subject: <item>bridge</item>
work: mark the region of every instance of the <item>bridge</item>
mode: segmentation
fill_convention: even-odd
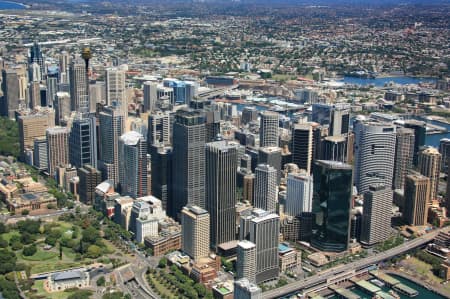
[[[201,93],[200,93],[196,96],[200,99],[207,99],[216,97],[224,94],[228,91],[235,89],[239,86],[237,85],[234,85],[230,86],[217,88]]]
[[[267,291],[262,294],[264,299],[278,298],[296,293],[309,288],[322,285],[327,286],[331,282],[335,282],[335,279],[345,272],[349,272],[350,269],[356,272],[363,270],[371,265],[376,264],[407,252],[411,250],[425,245],[433,240],[441,231],[445,232],[449,232],[450,228],[446,227],[446,228],[437,229],[417,238],[406,242],[398,246],[388,250],[351,263],[341,265],[324,271],[300,281],[290,283],[282,287]]]

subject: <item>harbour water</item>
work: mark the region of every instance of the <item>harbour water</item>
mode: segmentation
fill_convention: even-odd
[[[24,9],[25,7],[24,5],[19,3],[7,1],[0,1],[0,10],[17,9]]]
[[[382,87],[391,82],[402,85],[411,84],[417,84],[422,82],[425,83],[432,83],[436,82],[436,78],[424,77],[411,77],[407,76],[391,77],[368,78],[364,78],[352,77],[344,76],[343,80],[337,81],[343,83],[359,85],[365,86],[366,85],[373,85],[378,87]]]

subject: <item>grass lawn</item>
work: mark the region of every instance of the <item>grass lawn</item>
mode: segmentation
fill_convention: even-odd
[[[412,266],[412,267],[416,273],[409,273],[412,274],[419,274],[419,275],[427,277],[427,280],[435,284],[440,284],[442,281],[442,279],[434,275],[431,270],[432,266],[414,257],[410,257],[409,259],[406,259],[403,261]]]
[[[157,290],[161,297],[162,296],[168,296],[172,298],[174,295],[171,290],[168,289],[158,281],[154,275],[155,274],[151,274],[147,276],[152,280],[154,284],[154,288]]]
[[[50,299],[64,299],[68,297],[70,295],[74,293],[72,292],[57,292],[49,293],[45,291],[43,286],[44,284],[44,280],[38,280],[40,281],[35,281],[33,288],[37,290],[38,292],[34,294],[36,297],[41,296]],[[30,298],[32,298],[31,295]]]
[[[16,230],[11,230],[10,232],[2,234],[3,239],[7,241],[8,242],[9,242],[12,236],[15,235],[20,236],[19,232]]]
[[[48,260],[56,261],[58,258],[58,254],[54,252],[48,251],[44,251],[40,249],[38,249],[38,250],[34,255],[30,256],[25,256],[21,253],[20,255],[23,260],[30,261],[50,261]]]

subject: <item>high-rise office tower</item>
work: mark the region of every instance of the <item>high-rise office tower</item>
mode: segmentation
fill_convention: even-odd
[[[238,243],[237,248],[236,274],[236,279],[240,279],[245,278],[251,282],[255,283],[256,279],[256,245],[248,240],[243,240]]]
[[[172,176],[172,147],[167,147],[159,144],[155,144],[150,146],[151,163],[152,171],[152,182],[151,186],[152,194],[153,195],[158,198],[161,199],[164,210],[169,211],[173,209],[169,206],[172,204],[172,198],[171,194],[172,190],[171,186]]]
[[[448,209],[450,209],[450,180],[448,177],[447,179],[446,192],[445,207]],[[450,168],[450,158],[448,159],[447,160],[447,168]]]
[[[406,175],[411,170],[413,165],[414,147],[414,130],[405,128],[398,128],[396,135],[396,148],[395,155],[394,166],[393,189],[403,189]]]
[[[364,193],[364,201],[362,221],[361,241],[362,243],[370,246],[384,241],[389,238],[391,229],[391,214],[390,212],[393,200],[393,192],[390,187],[386,187],[385,185],[371,185],[366,193]]]
[[[105,72],[106,78],[105,77],[106,87],[106,105],[112,105],[112,101],[117,101],[122,105],[120,105],[122,109],[127,109],[129,103],[126,103],[125,86],[125,70],[118,68],[107,68]]]
[[[211,239],[211,248],[216,249],[220,244],[235,240],[236,236],[235,232],[236,228],[236,213],[235,209],[236,201],[236,183],[237,161],[237,150],[235,146],[225,141],[216,141],[206,144],[206,206],[211,218]]]
[[[311,170],[313,158],[313,123],[305,123],[301,124],[295,124],[292,133],[292,162],[296,164],[300,168],[305,170],[309,173],[311,173]]]
[[[431,188],[430,183],[430,179],[418,173],[412,173],[407,175],[405,181],[405,206],[404,210],[403,215],[404,220],[410,225],[419,226],[426,225],[427,221],[428,214],[428,210],[430,199]]]
[[[77,172],[79,179],[79,197],[80,201],[84,203],[93,206],[96,194],[95,191],[97,186],[102,182],[101,172],[94,167],[88,164],[84,164],[82,168],[78,168]]]
[[[422,148],[419,152],[418,157],[418,169],[420,173],[430,179],[430,200],[436,199],[438,195],[439,179],[440,175],[441,159],[441,155],[437,149],[433,147]]]
[[[287,180],[287,192],[285,213],[291,216],[295,216],[299,215],[304,212],[311,212],[312,207],[313,189],[313,179],[311,175],[304,170],[297,173],[289,173]]]
[[[169,146],[171,143],[171,124],[170,113],[166,112],[157,111],[149,114],[148,119],[148,146],[158,143]]]
[[[334,252],[341,252],[347,250],[349,241],[350,233],[351,200],[352,196],[352,166],[341,162],[319,160],[314,163],[313,175],[314,179],[313,189],[313,204],[312,211],[314,215],[312,245],[320,250]]]
[[[156,107],[157,97],[157,91],[158,87],[156,82],[146,81],[148,82],[144,82],[143,87],[144,108],[144,112],[151,111],[155,111]]]
[[[34,139],[33,158],[33,166],[34,166],[40,171],[48,170],[47,169],[48,165],[48,161],[47,144],[45,137],[41,139]]]
[[[369,190],[369,186],[376,184],[383,184],[391,187],[393,178],[393,169],[395,152],[396,134],[396,128],[393,124],[370,122],[364,122],[358,121],[355,125],[354,131],[355,133],[355,168],[354,181],[359,193],[362,194]]]
[[[208,257],[209,253],[210,239],[210,216],[207,211],[197,206],[189,206],[184,207],[181,214],[182,232],[182,251],[196,261],[200,258],[204,257]]]
[[[75,60],[71,62],[69,69],[70,86],[71,106],[71,110],[81,112],[87,112],[90,106],[88,97],[87,84],[85,65],[81,60]]]
[[[84,167],[82,165],[88,164],[97,169],[97,143],[96,122],[96,118],[93,116],[84,116],[80,114],[73,120],[69,140],[69,160],[72,165],[78,168]]]
[[[122,135],[119,140],[119,183],[122,194],[128,195],[134,198],[140,197],[148,195],[147,164],[147,146],[146,139],[141,134],[134,131],[130,131]]]
[[[210,142],[214,141],[216,137],[220,134],[220,115],[218,111],[207,111],[209,110],[205,111],[206,119],[205,127],[206,129],[206,136],[205,138],[206,142]]]
[[[35,63],[31,63],[33,64],[30,64],[28,69],[29,77],[30,82],[39,82],[42,80],[41,76],[41,72],[39,64]]]
[[[236,280],[234,283],[234,299],[262,299],[262,290],[255,283],[251,283],[247,278],[241,278],[243,279]]]
[[[414,130],[414,150],[413,163],[416,167],[418,164],[418,154],[421,147],[425,145],[426,133],[426,123],[421,121],[413,120],[406,120],[404,124],[404,128],[409,128]]]
[[[342,136],[328,136],[323,138],[322,145],[323,150],[320,159],[325,160],[337,161],[347,163],[348,147],[348,141],[346,137]]]
[[[60,55],[59,56],[59,82],[64,84],[68,84],[69,83],[68,72],[69,74],[70,57],[69,53],[66,51],[62,51]]]
[[[328,127],[328,136],[340,136],[349,133],[350,109],[350,104],[336,104],[332,105],[328,104],[321,104],[317,103],[312,105],[312,121],[318,123],[323,126]]]
[[[205,116],[201,111],[191,110],[178,110],[175,116],[175,122],[173,126],[173,170],[172,174],[173,182],[173,210],[168,215],[179,219],[176,215],[180,213],[182,208],[188,204],[196,205],[202,208],[206,208],[205,201]]]
[[[277,184],[279,183],[281,178],[282,158],[282,152],[281,148],[275,147],[262,147],[264,148],[259,148],[258,157],[258,164],[265,164],[269,165],[273,167],[277,170]]]
[[[260,164],[255,170],[255,178],[254,199],[253,201],[254,207],[262,209],[271,212],[275,213],[277,210],[277,202],[278,200],[277,195],[278,191],[277,176],[277,170],[273,167],[266,164]]]
[[[114,105],[105,107],[99,113],[98,119],[99,117],[100,158],[101,161],[100,168],[105,179],[111,180],[116,186],[119,182],[119,139],[124,132],[124,118],[120,107]]]
[[[249,226],[249,240],[256,245],[256,282],[257,284],[278,278],[279,272],[278,249],[279,242],[280,220],[278,215],[262,210],[255,209],[253,212],[255,216],[251,220]]]
[[[254,107],[244,107],[244,108],[242,111],[242,124],[246,125],[247,124],[250,122],[255,121],[257,120],[258,114],[258,110]]]
[[[54,107],[54,103],[56,95],[58,91],[58,81],[57,74],[49,74],[47,77],[47,83],[46,81],[47,87],[47,91],[46,106],[50,107]]]
[[[279,114],[275,112],[270,111],[266,111],[261,113],[260,118],[260,147],[278,147],[279,143],[279,139],[278,135],[279,129]]]
[[[41,100],[40,87],[40,83],[37,81],[33,81],[29,83],[28,90],[28,98],[29,102],[28,103],[28,107],[32,109],[36,108],[37,106],[41,106]]]
[[[18,71],[9,69],[7,70],[3,69],[2,72],[2,86],[3,98],[2,102],[0,106],[0,115],[3,116],[9,117],[10,119],[14,119],[14,113],[19,107],[20,102],[19,93],[19,80]]]
[[[57,92],[56,95],[54,103],[55,117],[55,122],[57,125],[61,125],[65,123],[69,117],[71,112],[71,105],[70,94],[66,92]]]
[[[448,159],[450,159],[450,138],[444,138],[440,140],[439,152],[440,152],[442,156],[441,163],[441,171],[448,174]]]
[[[69,131],[67,127],[54,127],[46,130],[46,138],[48,149],[47,148],[48,158],[48,169],[50,176],[54,177],[56,173],[57,167],[62,166],[66,166],[69,162],[69,147],[68,143],[69,135]]]
[[[55,126],[55,116],[53,110],[49,109],[42,108],[35,111],[25,111],[21,112],[18,118],[19,136],[20,150],[20,154],[23,162],[25,157],[24,155],[26,150],[34,148],[34,139],[45,139],[47,129]]]
[[[40,69],[40,78],[44,78],[46,73],[45,64],[45,63],[39,44],[36,42],[34,42],[30,49],[29,64],[30,65],[34,63],[38,64]]]

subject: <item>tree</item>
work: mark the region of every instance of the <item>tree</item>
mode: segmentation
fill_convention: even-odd
[[[0,274],[4,274],[15,270],[17,258],[15,253],[6,249],[0,249],[0,266],[1,264],[0,270]]]
[[[21,211],[21,215],[25,215],[23,216],[29,215],[30,211],[27,209],[25,209]]]
[[[3,223],[1,221],[0,224],[0,234],[3,234],[9,232],[9,227]]]
[[[17,225],[18,228],[21,233],[26,232],[30,233],[31,234],[38,234],[40,231],[40,224],[41,224],[39,220],[34,220],[28,219],[23,221],[23,220],[18,222]]]
[[[0,248],[4,248],[8,247],[9,244],[8,243],[4,238],[0,236]]]
[[[90,244],[94,244],[96,241],[96,240],[100,238],[100,235],[98,230],[91,226],[89,227],[87,227],[82,233],[82,241]]]
[[[200,297],[204,297],[206,294],[207,289],[206,288],[203,284],[196,283],[194,286],[195,291],[197,292]]]
[[[37,249],[36,245],[32,244],[34,245],[32,245],[25,247],[24,248],[22,252],[24,256],[30,256],[34,255],[37,251]]]
[[[121,292],[115,292],[111,293],[107,293],[102,296],[102,299],[120,299],[124,298],[124,294]]]
[[[96,281],[96,285],[99,286],[105,286],[106,281],[104,276],[102,276]]]
[[[11,248],[15,251],[19,250],[23,248],[23,244],[21,242],[17,241],[15,243],[14,241],[11,245]]]
[[[167,265],[167,258],[164,257],[160,259],[158,265],[159,268],[165,268]]]
[[[99,246],[95,245],[90,245],[88,248],[86,255],[87,257],[91,258],[95,258],[99,257],[102,253],[102,249]]]
[[[21,239],[20,237],[21,243],[22,243],[27,245],[33,243],[35,241],[35,237],[34,236],[27,232],[23,232],[21,235]]]

